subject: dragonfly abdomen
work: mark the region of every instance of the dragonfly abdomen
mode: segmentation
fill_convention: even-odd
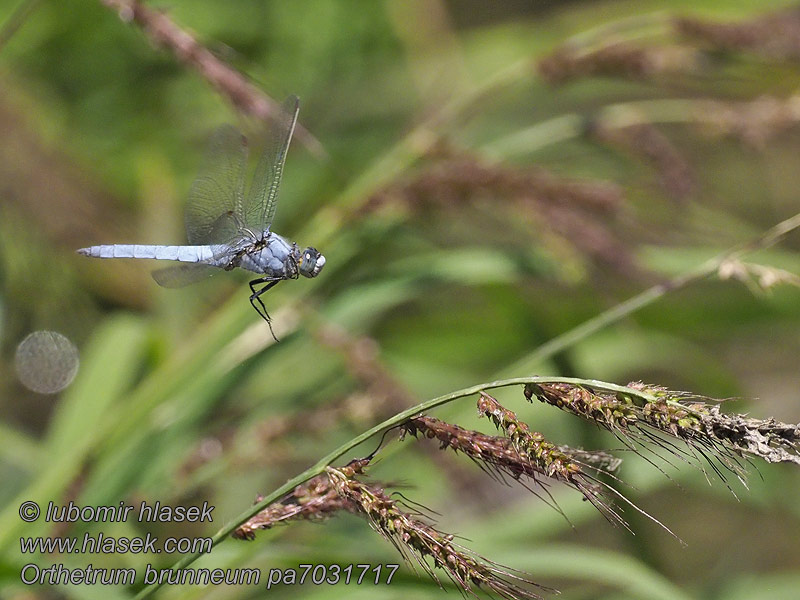
[[[152,245],[132,244],[115,244],[113,245],[102,245],[79,249],[78,253],[83,255],[100,258],[123,258],[169,260],[193,263],[207,261],[211,261],[214,254],[211,246]]]

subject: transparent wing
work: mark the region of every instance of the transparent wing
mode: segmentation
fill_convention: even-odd
[[[238,235],[228,243],[212,245],[213,256],[198,262],[181,262],[165,268],[158,269],[152,272],[153,278],[160,286],[170,288],[182,287],[209,277],[221,271],[232,268],[231,262],[240,250],[247,248],[250,243],[249,239],[243,239]]]
[[[209,264],[197,263],[184,263],[156,270],[152,272],[152,276],[158,285],[167,288],[176,288],[185,286],[194,283],[211,276],[222,270]]]
[[[185,216],[185,221],[189,243],[193,245],[218,244],[227,244],[243,237],[244,211],[244,167],[246,162],[247,150],[245,139],[235,128],[229,125],[224,125],[216,130],[210,140],[202,167],[190,190]]]
[[[277,196],[287,152],[295,127],[299,110],[299,99],[292,94],[283,104],[279,113],[275,118],[271,126],[265,150],[260,160],[245,203],[244,218],[245,224],[255,231],[259,232],[268,230],[272,223],[276,207]]]

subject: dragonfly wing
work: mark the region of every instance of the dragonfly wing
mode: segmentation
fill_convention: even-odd
[[[255,231],[265,231],[271,226],[275,213],[277,196],[287,152],[295,127],[299,110],[299,99],[292,94],[283,104],[279,112],[273,120],[268,136],[267,145],[257,167],[256,172],[245,203],[244,214],[245,224]]]
[[[210,140],[202,167],[190,190],[185,217],[186,226],[189,243],[193,245],[201,245],[217,243],[225,243],[242,237],[242,229],[244,218],[244,169],[247,153],[245,138],[232,126],[224,125],[215,131]]]
[[[185,286],[194,283],[211,276],[221,269],[209,264],[199,263],[183,263],[180,264],[156,270],[152,272],[152,276],[158,285],[168,288],[176,288]]]

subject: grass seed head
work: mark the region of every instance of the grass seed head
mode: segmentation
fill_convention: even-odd
[[[635,442],[657,446],[666,451],[696,464],[697,457],[706,462],[725,481],[724,475],[719,466],[732,473],[744,483],[746,473],[740,457],[744,453],[772,462],[794,462],[800,464],[800,425],[782,423],[771,419],[755,419],[739,414],[723,415],[717,401],[638,382],[632,382],[627,385],[630,392],[619,393],[563,383],[525,385],[525,395],[530,401],[535,396],[539,400],[580,416],[614,433],[632,449],[639,452]],[[688,452],[659,436],[660,434],[679,439],[688,446]]]
[[[330,484],[328,475],[322,474],[311,479],[295,488],[291,495],[279,502],[271,504],[238,527],[232,534],[236,539],[253,540],[258,529],[269,529],[276,525],[293,520],[323,521],[342,510],[356,512],[356,507],[343,498]],[[341,471],[351,477],[358,473],[362,473],[370,459],[357,459],[342,467]]]
[[[793,61],[800,59],[800,9],[793,7],[735,23],[718,22],[688,17],[674,19],[673,24],[676,31],[687,38],[701,42],[715,50],[753,52],[772,59]]]
[[[695,72],[700,69],[701,57],[695,49],[680,45],[657,46],[641,46],[628,43],[612,43],[596,49],[586,50],[575,45],[563,45],[538,61],[537,70],[544,80],[553,85],[559,85],[578,78],[597,76],[615,77],[638,80],[649,80],[659,76]]]
[[[621,494],[584,469],[584,465],[572,453],[572,449],[557,446],[545,440],[541,434],[532,431],[511,412],[499,406],[492,397],[484,394],[479,401],[479,405],[514,431],[513,437],[490,436],[430,417],[424,416],[409,420],[405,426],[405,431],[415,436],[420,434],[427,438],[439,440],[441,449],[450,448],[465,455],[481,467],[483,471],[495,476],[502,481],[504,474],[518,481],[526,478],[546,489],[549,480],[558,481],[579,491],[609,522],[629,529],[614,501],[615,497],[646,515]],[[530,491],[539,495],[534,489],[522,484]],[[598,467],[587,467],[595,471],[603,471]]]
[[[407,512],[380,487],[368,485],[340,470],[328,468],[327,475],[332,487],[350,504],[366,517],[373,529],[394,545],[409,564],[416,564],[441,585],[434,569],[440,569],[457,585],[464,594],[475,596],[474,585],[507,600],[536,600],[542,597],[523,586],[536,585],[521,574],[476,555],[455,543],[453,535],[444,533],[415,515]]]
[[[395,183],[373,195],[362,211],[368,214],[388,208],[395,210],[399,207],[413,213],[450,208],[462,211],[470,202],[482,207],[486,198],[502,199],[514,212],[512,217],[530,222],[539,230],[545,229],[549,235],[541,239],[544,245],[552,237],[590,259],[627,273],[637,272],[630,250],[630,238],[622,236],[609,225],[626,207],[622,189],[613,183],[562,178],[542,168],[526,168],[498,163],[491,163],[469,154],[459,153],[452,156],[435,156],[432,163],[423,165],[413,178]]]
[[[676,200],[683,200],[692,194],[696,187],[697,176],[692,166],[686,157],[659,128],[651,123],[641,123],[624,127],[609,126],[599,118],[591,130],[593,139],[629,153],[651,165],[658,173],[660,185],[669,196]]]

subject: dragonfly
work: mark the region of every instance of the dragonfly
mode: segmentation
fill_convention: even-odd
[[[238,267],[261,275],[249,282],[251,305],[267,323],[273,336],[272,323],[261,296],[283,280],[296,279],[301,275],[309,278],[317,277],[327,261],[318,250],[309,246],[301,251],[297,244],[271,231],[286,156],[297,121],[300,100],[295,96],[289,96],[269,128],[268,141],[249,188],[245,193],[245,175],[248,151],[246,138],[232,125],[223,125],[212,134],[202,167],[190,190],[184,217],[189,245],[116,244],[91,246],[77,250],[79,254],[99,258],[122,258],[168,260],[180,263],[152,272],[153,278],[162,287],[173,288],[193,283],[222,270],[229,271]]]

